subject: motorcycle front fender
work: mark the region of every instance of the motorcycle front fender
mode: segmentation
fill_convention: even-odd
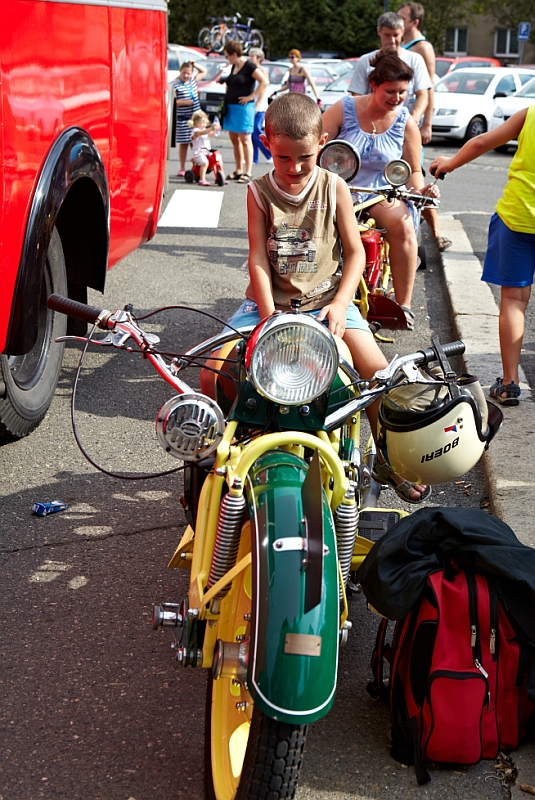
[[[267,452],[250,469],[247,494],[251,523],[253,560],[252,613],[248,671],[249,687],[255,703],[267,716],[289,723],[308,724],[324,716],[331,707],[335,697],[339,638],[339,581],[335,531],[331,511],[322,487],[318,460],[316,478],[312,476],[314,461],[311,466],[293,453],[278,450]]]

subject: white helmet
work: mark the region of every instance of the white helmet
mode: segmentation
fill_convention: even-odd
[[[475,465],[499,428],[504,417],[499,408],[485,399],[482,388],[476,378],[469,376],[462,376],[454,381],[444,382],[443,373],[438,367],[432,372],[442,377],[436,385],[412,384],[393,390],[383,397],[379,410],[377,445],[391,469],[409,481],[429,485],[441,484],[462,476]]]

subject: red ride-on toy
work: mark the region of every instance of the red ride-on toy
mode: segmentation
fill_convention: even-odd
[[[225,185],[225,178],[222,159],[218,150],[212,150],[211,152],[206,154],[208,159],[207,175],[213,171],[215,183],[219,186]],[[199,182],[199,174],[200,166],[192,162],[192,168],[186,171],[184,177],[187,183]]]

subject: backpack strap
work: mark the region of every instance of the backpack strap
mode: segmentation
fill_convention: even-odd
[[[424,764],[421,755],[419,743],[419,735],[417,721],[415,717],[407,720],[406,726],[411,736],[413,746],[415,774],[419,785],[423,785],[431,780],[431,777]]]
[[[371,661],[371,667],[374,680],[368,683],[366,687],[368,692],[373,699],[380,699],[387,703],[389,702],[389,696],[390,692],[389,687],[385,683],[383,675],[385,658],[390,663],[391,646],[386,643],[386,636],[388,624],[388,619],[383,618],[379,625]]]

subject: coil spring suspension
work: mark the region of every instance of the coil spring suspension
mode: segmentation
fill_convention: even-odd
[[[351,568],[352,557],[357,533],[358,519],[359,515],[357,505],[354,501],[351,505],[342,503],[337,507],[334,514],[338,554],[338,558],[340,562],[344,586],[347,584]]]
[[[240,541],[240,537],[246,502],[243,495],[237,496],[226,494],[221,501],[214,546],[207,586],[207,590],[213,586],[235,565]],[[229,584],[218,593],[217,598],[225,597],[230,588]]]

